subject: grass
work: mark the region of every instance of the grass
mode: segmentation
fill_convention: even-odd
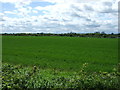
[[[42,68],[53,69],[58,69],[66,71],[79,71],[84,63],[88,63],[89,64],[86,70],[90,72],[93,71],[106,71],[111,72],[116,66],[118,62],[118,41],[117,39],[103,38],[89,38],[73,37],[69,37],[49,36],[43,36],[39,37],[33,36],[3,36],[2,39],[3,40],[2,42],[3,48],[2,46],[3,53],[2,57],[3,59],[3,63],[18,64],[20,64],[26,66],[34,66],[34,65],[38,66]]]
[[[32,36],[3,36],[2,39],[2,89],[4,90],[8,90],[10,89],[14,90],[37,89],[47,89],[52,90],[61,89],[66,90],[70,89],[83,90],[119,90],[120,88],[119,79],[120,81],[120,72],[117,71],[117,66],[119,66],[118,61],[118,39],[102,38],[90,38],[72,37],[68,37],[46,36],[40,37]]]

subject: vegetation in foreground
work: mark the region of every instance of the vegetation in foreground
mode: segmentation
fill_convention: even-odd
[[[53,69],[41,69],[41,68],[37,66],[31,67],[24,67],[20,65],[13,65],[15,66],[8,64],[4,63],[2,67],[2,89],[4,90],[10,89],[15,90],[36,89],[57,89],[59,88],[64,89],[68,89],[91,90],[119,90],[120,88],[119,82],[118,80],[120,77],[120,73],[115,70],[115,68],[113,72],[95,72],[89,73],[91,72],[86,72],[85,69],[87,65],[87,63],[83,64],[83,65],[79,72],[67,72]]]
[[[3,48],[2,46],[3,51],[3,55],[2,76],[2,89],[10,89],[14,90],[18,89],[22,90],[27,89],[59,89],[57,88],[64,89],[68,89],[91,90],[89,89],[94,90],[92,89],[99,90],[119,90],[120,86],[119,83],[120,73],[117,71],[116,66],[118,62],[117,49],[117,39],[103,38],[91,38],[69,37],[54,37],[56,36],[48,37],[49,36],[42,37],[38,37],[32,36],[28,37],[24,36],[3,36]],[[87,67],[87,63],[89,63],[88,65]]]

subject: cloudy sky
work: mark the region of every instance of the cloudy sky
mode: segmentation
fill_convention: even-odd
[[[100,32],[113,33],[117,33],[118,31],[118,1],[120,1],[120,0],[0,0],[0,25],[1,27],[0,28],[4,34],[5,32],[10,33],[34,33],[38,33],[42,32],[47,33],[66,33],[70,32],[83,33],[91,33],[99,31]]]

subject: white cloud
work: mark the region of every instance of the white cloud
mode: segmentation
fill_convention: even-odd
[[[4,11],[5,14],[17,14],[15,12],[9,11]]]
[[[31,11],[34,13],[38,13],[38,11],[34,10]]]
[[[4,31],[8,31],[8,27],[10,31],[19,32],[53,32],[57,33],[68,32],[74,31],[72,32],[83,32],[81,33],[87,32],[104,31],[108,33],[113,32],[117,32],[117,10],[117,5],[119,0],[99,0],[101,1],[95,0],[91,0],[91,2],[90,2],[87,0],[45,0],[5,0],[1,2],[7,2],[14,3],[16,8],[16,14],[21,18],[16,18],[4,17],[1,19],[0,19],[3,23],[4,25]],[[53,3],[55,3],[55,5],[51,5],[43,7],[39,6],[37,6],[34,8],[30,7],[29,4],[33,1],[45,1]],[[33,16],[29,15],[32,13],[40,13],[42,12],[43,14],[36,15],[33,14]],[[15,13],[15,12],[6,11],[3,13]],[[7,23],[5,23],[9,21],[11,22]]]

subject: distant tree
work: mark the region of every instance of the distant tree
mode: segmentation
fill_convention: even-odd
[[[100,32],[95,32],[95,34],[100,34]]]
[[[111,35],[114,35],[114,33],[111,33]]]
[[[104,31],[100,33],[102,34],[107,34],[104,32]]]

